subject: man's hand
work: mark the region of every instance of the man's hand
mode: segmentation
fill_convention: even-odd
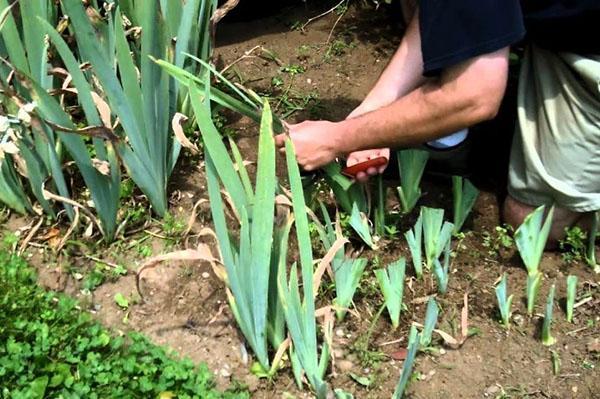
[[[340,128],[338,123],[326,121],[307,121],[293,125],[289,125],[289,135],[294,145],[298,164],[306,171],[313,171],[332,162],[340,155],[341,151],[339,147],[339,136]],[[285,153],[285,140],[286,136],[284,134],[276,136],[276,143],[279,148],[280,152]]]
[[[348,154],[347,161],[347,165],[348,167],[379,157],[385,157],[389,162],[390,154],[390,148],[383,148],[381,149],[375,149],[352,152],[353,153]],[[382,106],[387,105],[386,103],[374,104],[365,100],[362,104],[351,112],[346,119],[350,119],[355,118],[375,110]],[[371,167],[364,172],[359,172],[355,177],[358,182],[367,182],[371,176],[375,176],[384,172],[388,165],[388,162],[386,164],[378,168]]]
[[[350,153],[347,159],[347,166],[349,167],[354,165],[360,163],[376,158],[381,157],[385,157],[389,162],[390,154],[390,148],[385,148],[383,149],[374,149],[370,150],[358,151]],[[364,172],[359,172],[356,176],[356,180],[363,182],[368,181],[370,177],[380,174],[384,173],[385,169],[387,168],[388,164],[386,164],[378,168],[372,167],[368,169]]]

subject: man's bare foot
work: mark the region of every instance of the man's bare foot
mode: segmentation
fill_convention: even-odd
[[[577,225],[586,231],[589,231],[591,224],[591,213],[579,213],[560,207],[555,207],[552,226],[547,244],[545,249],[552,250],[557,248],[560,240],[563,240],[565,236],[565,230]],[[528,215],[536,209],[536,207],[521,202],[508,195],[504,203],[503,210],[503,215],[504,221],[510,225],[516,230]]]

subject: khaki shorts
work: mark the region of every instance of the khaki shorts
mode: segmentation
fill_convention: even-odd
[[[524,59],[520,77],[518,99],[518,121],[511,152],[508,190],[511,196],[521,202],[534,206],[555,204],[576,212],[587,212],[600,210],[600,56],[584,56],[568,53],[554,53],[532,45],[528,50]]]

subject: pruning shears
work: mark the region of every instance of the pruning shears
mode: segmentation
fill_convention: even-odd
[[[385,157],[375,157],[377,158],[370,159],[366,161],[355,164],[351,166],[347,167],[342,170],[342,174],[343,174],[349,177],[354,178],[361,172],[365,172],[371,168],[378,168],[387,164],[389,160]]]

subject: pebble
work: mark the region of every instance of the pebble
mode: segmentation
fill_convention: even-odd
[[[524,324],[525,320],[523,316],[518,314],[515,314],[512,319],[514,324],[518,326],[518,327],[522,327]]]
[[[337,337],[344,337],[344,333],[345,334],[343,330],[341,329],[337,329],[335,333]]]
[[[497,385],[493,385],[485,389],[484,394],[485,397],[496,397],[496,393],[497,395],[500,391],[500,387]]]
[[[202,278],[207,279],[211,276],[210,275],[208,272],[204,272],[203,274],[202,272]]]
[[[588,342],[587,347],[587,351],[591,353],[600,353],[600,339],[598,338],[596,338]]]
[[[578,387],[577,386],[573,386],[572,388],[572,392],[575,393],[579,392],[578,391]]]
[[[340,372],[347,372],[353,369],[354,368],[354,364],[351,361],[347,360],[344,359],[344,360],[337,361],[336,364]]]
[[[220,372],[221,376],[221,377],[226,378],[231,377],[231,371],[228,370],[230,369],[222,368]]]
[[[260,384],[259,378],[252,374],[248,374],[244,379],[244,382],[250,392],[254,392],[255,391],[259,388],[259,384]]]
[[[344,351],[344,350],[337,348],[339,349],[335,349],[333,352],[335,358],[340,358],[344,357],[345,352]]]
[[[308,83],[306,84],[312,84],[312,79],[308,78],[307,78],[306,82]]]

